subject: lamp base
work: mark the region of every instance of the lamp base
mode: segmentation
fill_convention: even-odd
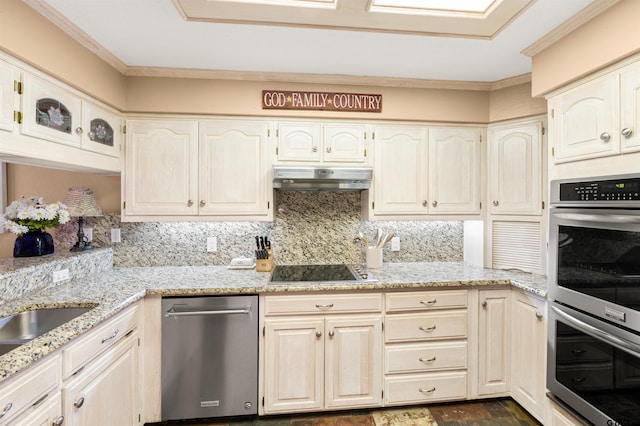
[[[78,242],[69,250],[73,252],[78,252],[85,251],[93,249],[93,247],[91,244],[84,242]]]

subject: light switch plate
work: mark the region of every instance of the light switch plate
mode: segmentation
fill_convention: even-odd
[[[55,271],[53,273],[53,283],[56,283],[61,281],[68,280],[70,277],[68,268],[66,268],[61,270]]]
[[[400,251],[400,238],[397,236],[396,236],[391,239],[391,251]]]
[[[215,237],[208,237],[207,240],[207,252],[216,252],[217,250],[217,237],[213,236]]]
[[[113,243],[117,243],[121,242],[121,233],[119,228],[112,228],[111,231],[111,242]]]
[[[87,241],[90,242],[92,241],[92,236],[93,228],[91,227],[83,227],[83,232]]]

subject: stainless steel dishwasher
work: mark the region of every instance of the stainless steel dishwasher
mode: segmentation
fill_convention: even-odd
[[[162,299],[162,353],[161,370],[162,392],[162,420],[173,420],[257,414],[258,360],[258,297],[254,295],[240,296],[170,297]]]

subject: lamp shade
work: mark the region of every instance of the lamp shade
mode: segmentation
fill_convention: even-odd
[[[69,212],[71,217],[103,216],[103,214],[94,197],[92,189],[86,188],[69,188],[66,196],[64,202]]]

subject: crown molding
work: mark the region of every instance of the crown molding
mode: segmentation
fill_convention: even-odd
[[[548,47],[555,43],[604,11],[608,9],[621,0],[595,0],[588,6],[537,41],[520,52],[529,57],[533,57]]]

